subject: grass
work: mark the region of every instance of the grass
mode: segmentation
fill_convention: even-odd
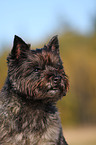
[[[74,128],[67,128],[63,130],[64,135],[69,145],[96,145],[96,126],[94,127],[80,127],[76,128],[78,127]]]

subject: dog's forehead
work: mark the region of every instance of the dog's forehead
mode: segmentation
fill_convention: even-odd
[[[53,64],[57,64],[60,60],[60,56],[57,54],[53,52],[49,51],[48,51],[45,49],[35,49],[37,50],[32,50],[30,56],[31,54],[31,61],[34,61],[35,64],[35,61],[39,63],[42,62],[46,63],[47,64],[51,64],[49,63]]]
[[[55,64],[58,63],[59,59],[59,55],[57,55],[57,54],[50,51],[45,51],[47,50],[42,49],[41,53],[38,53],[38,57],[42,58],[45,63],[46,61],[46,65],[47,63],[50,64],[50,63],[53,64],[51,63]]]

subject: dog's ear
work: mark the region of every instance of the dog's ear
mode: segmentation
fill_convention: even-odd
[[[50,51],[55,52],[59,53],[59,44],[58,35],[57,35],[53,37],[52,38],[47,45],[47,49],[52,50]]]
[[[25,52],[28,51],[29,51],[30,47],[30,45],[25,43],[21,38],[15,35],[14,39],[13,46],[11,53],[12,56],[15,56],[13,57],[17,59],[21,56],[22,56],[23,53],[23,56]]]

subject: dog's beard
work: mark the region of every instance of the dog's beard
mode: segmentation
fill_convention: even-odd
[[[52,73],[50,77],[46,75],[46,74],[42,72],[42,74],[41,75],[37,77],[37,74],[32,75],[25,77],[25,75],[21,77],[24,77],[24,79],[19,79],[18,77],[18,79],[13,81],[13,89],[14,89],[18,92],[25,95],[26,97],[26,99],[35,100],[41,100],[56,101],[63,97],[64,95],[65,97],[68,87],[68,81],[67,76],[63,74],[64,75],[59,75],[55,77],[54,78],[55,74],[53,72],[53,75]]]
[[[46,80],[47,79],[44,78],[40,79],[34,83],[33,83],[34,85],[32,87],[32,93],[34,97],[34,99],[38,100],[41,99],[46,99],[50,100],[50,99],[55,101],[56,99],[56,101],[66,95],[67,90],[66,85],[67,87],[67,83],[66,79],[63,79],[63,78],[58,81],[54,80],[54,79],[50,81],[46,81]]]

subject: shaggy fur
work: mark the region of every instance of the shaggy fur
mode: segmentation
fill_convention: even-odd
[[[54,36],[44,48],[34,50],[30,50],[30,45],[26,44],[22,39],[17,36],[15,36],[12,50],[7,59],[8,61],[8,73],[6,81],[4,86],[1,91],[0,96],[0,144],[5,145],[67,145],[62,133],[62,129],[58,113],[56,106],[56,102],[64,96],[65,96],[69,86],[68,79],[65,73],[59,53],[59,44],[57,36]]]

